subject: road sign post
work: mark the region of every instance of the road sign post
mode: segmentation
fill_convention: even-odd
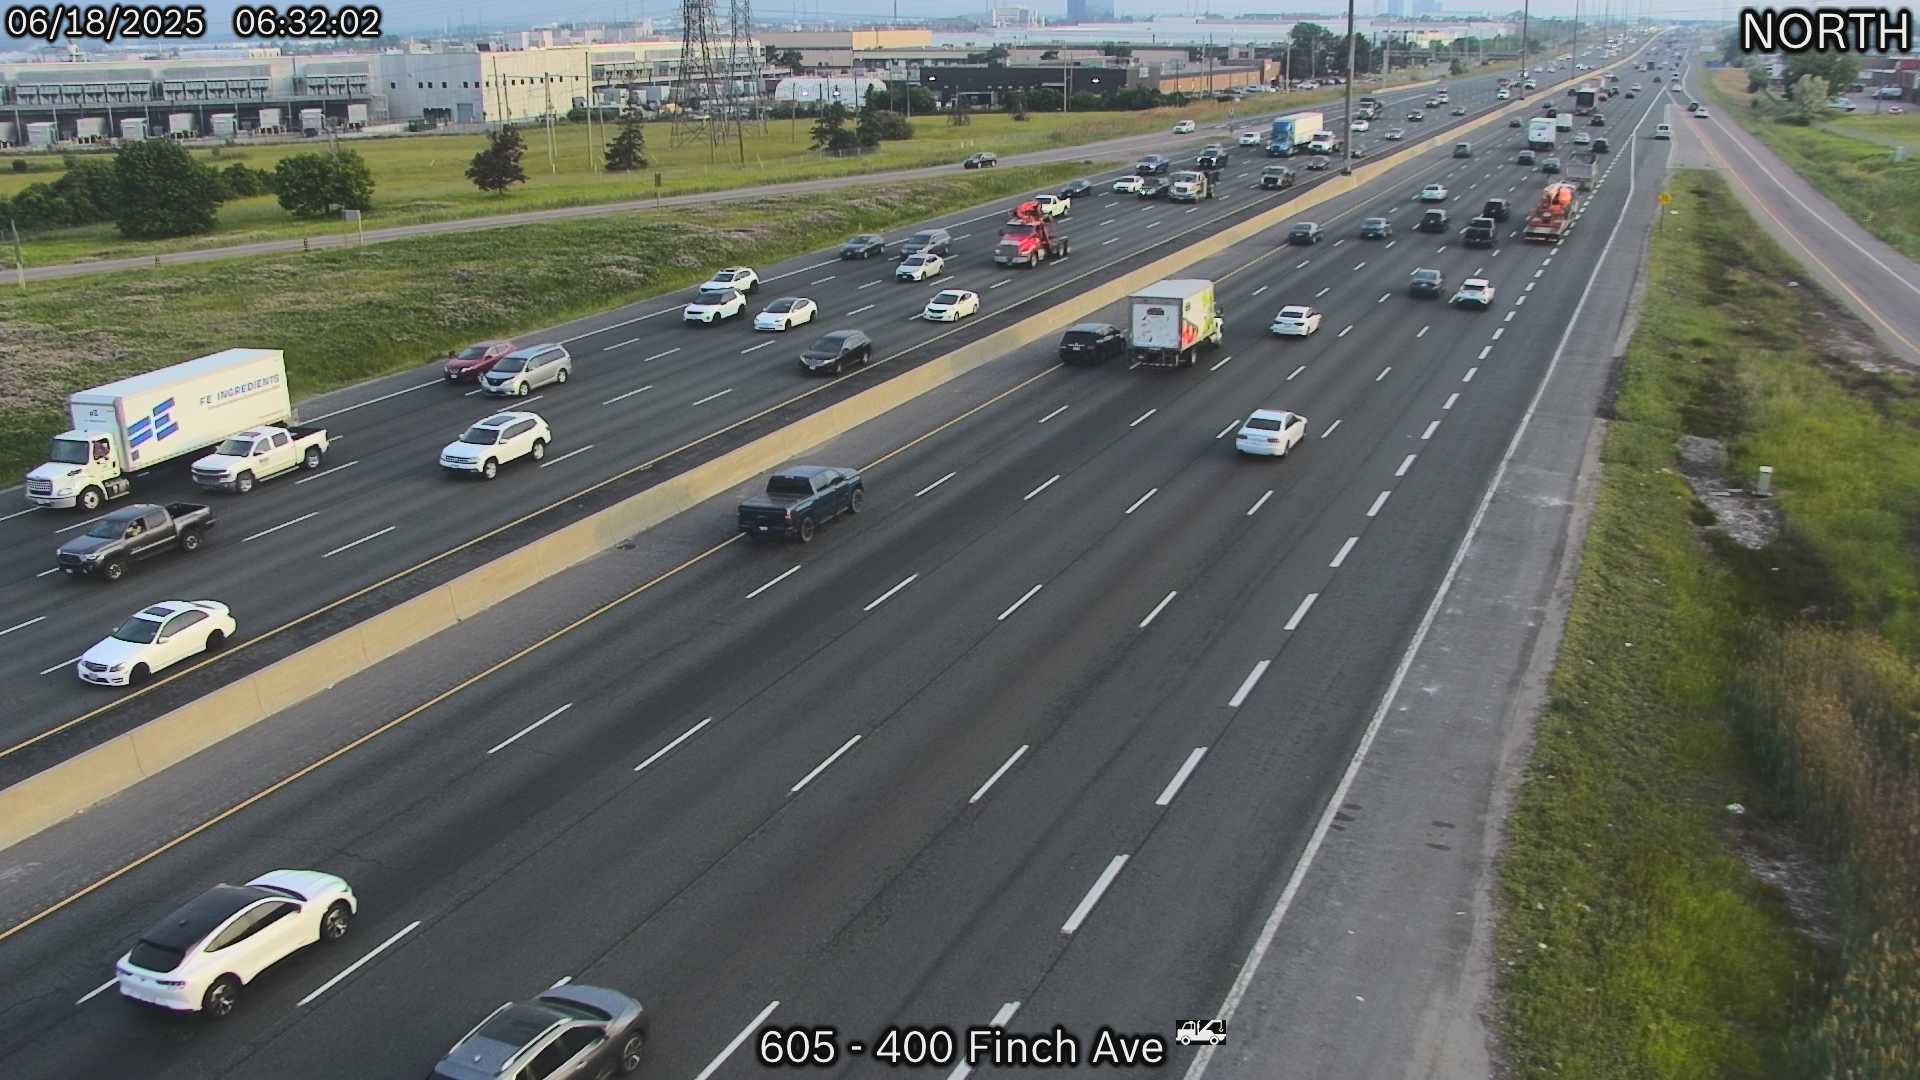
[[[1660,224],[1660,230],[1664,232],[1664,220],[1667,215],[1666,209],[1672,202],[1672,197],[1669,192],[1663,191],[1658,194],[1658,200],[1661,210],[1658,216]]]

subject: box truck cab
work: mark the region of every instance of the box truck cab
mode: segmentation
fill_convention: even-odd
[[[71,395],[69,402],[71,429],[53,438],[47,461],[26,475],[27,501],[44,508],[78,508],[91,512],[107,500],[126,495],[132,488],[132,474],[205,449],[244,429],[288,423],[292,414],[282,351],[262,349],[232,349]]]

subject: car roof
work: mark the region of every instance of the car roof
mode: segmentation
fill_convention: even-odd
[[[1281,316],[1291,313],[1309,314],[1312,309],[1305,305],[1285,305],[1280,311]]]
[[[804,301],[807,298],[792,296],[784,296],[773,299],[768,305],[771,307],[782,304],[792,304]]]
[[[1264,419],[1280,421],[1284,421],[1293,415],[1290,411],[1260,408],[1253,411],[1248,419]]]
[[[156,504],[131,504],[114,510],[102,516],[99,520],[104,521],[123,522],[143,518],[148,512],[161,508]]]
[[[1413,276],[1443,276],[1440,270],[1433,268],[1417,268],[1412,272]]]
[[[512,1060],[547,1031],[568,1019],[564,1014],[537,1004],[515,1003],[498,1010],[450,1051],[447,1057],[468,1068],[489,1076],[501,1073]]]
[[[1468,278],[1463,283],[1463,287],[1472,288],[1490,288],[1491,284],[1489,280],[1482,278]]]
[[[538,415],[532,412],[516,411],[507,411],[494,414],[481,420],[470,426],[492,428],[503,428],[524,419],[539,419]]]
[[[202,940],[223,922],[241,909],[259,900],[270,898],[285,898],[272,891],[258,887],[221,884],[209,889],[176,909],[142,934],[142,940],[167,948],[183,951]]]
[[[131,618],[143,618],[155,621],[161,621],[177,613],[195,608],[192,602],[177,600],[165,600],[149,605],[134,614]]]
[[[830,472],[850,474],[858,471],[851,467],[835,467],[812,465],[795,465],[777,471],[773,475],[785,477],[812,478]]]
[[[966,290],[958,289],[946,289],[936,294],[936,300],[942,297],[946,297],[950,296],[956,299],[967,297],[973,294]]]
[[[560,344],[551,342],[525,346],[514,351],[508,356],[531,356],[552,349],[561,348]]]
[[[742,295],[735,289],[730,286],[722,290],[713,290],[704,292],[702,297],[693,301],[689,306],[711,306],[717,303],[723,303],[733,298]]]

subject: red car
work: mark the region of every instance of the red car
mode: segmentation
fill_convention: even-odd
[[[445,367],[445,377],[450,381],[476,381],[496,364],[498,360],[515,350],[515,342],[500,340],[474,344],[455,354],[450,354]]]

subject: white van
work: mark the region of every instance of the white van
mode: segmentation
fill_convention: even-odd
[[[1672,132],[1671,124],[1661,123],[1656,125],[1654,132],[1652,137],[1657,140],[1670,140]]]

